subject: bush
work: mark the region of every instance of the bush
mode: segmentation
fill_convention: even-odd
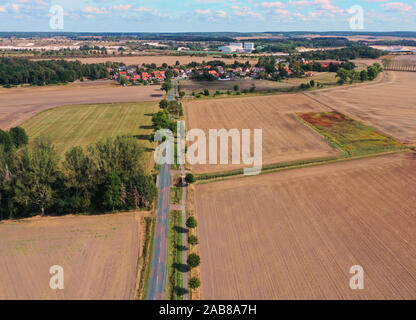
[[[197,277],[191,277],[193,278],[189,279],[189,283],[188,284],[190,289],[198,289],[196,288],[200,287],[201,283],[199,278]]]
[[[210,94],[210,93],[208,89],[204,89],[204,94],[205,96],[209,96]]]
[[[188,173],[187,175],[186,173],[185,181],[189,184],[190,184],[195,182],[195,178],[193,174],[192,173]]]
[[[197,223],[196,219],[192,216],[188,218],[186,222],[186,226],[191,229],[195,228],[197,227]]]
[[[187,263],[188,265],[191,269],[199,266],[200,264],[200,256],[194,253],[192,253],[188,256]]]
[[[161,109],[166,109],[168,106],[169,105],[168,100],[164,99],[160,101],[159,106]]]
[[[192,245],[195,245],[199,243],[198,240],[198,238],[197,237],[193,235],[189,235],[188,238],[188,243]]]

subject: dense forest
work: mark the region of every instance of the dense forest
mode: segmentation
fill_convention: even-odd
[[[319,60],[332,59],[344,61],[349,60],[360,58],[364,58],[375,59],[380,57],[386,53],[380,50],[365,46],[353,46],[349,47],[340,49],[320,51],[315,51],[305,52],[301,54],[302,57],[309,60]]]
[[[277,39],[265,39],[254,41],[256,44],[256,52],[280,52],[291,53],[295,52],[297,47],[318,48],[341,47],[346,47],[353,46],[355,42],[352,42],[345,38],[341,37],[334,38],[326,37],[321,38],[311,39],[302,38],[284,39],[275,40]]]
[[[70,82],[87,78],[92,80],[108,78],[110,75],[105,64],[83,64],[79,61],[52,60],[40,61],[31,61],[26,59],[16,58],[0,58],[0,85],[6,86],[22,84],[44,85]]]
[[[145,208],[151,207],[157,195],[157,189],[152,176],[147,175],[141,164],[144,150],[133,137],[122,136],[101,141],[86,148],[75,147],[67,152],[62,163],[53,146],[47,138],[38,138],[29,149],[26,145],[21,148],[13,147],[7,150],[0,142],[0,219],[19,218],[40,214],[51,213],[60,215],[72,213],[92,213]]]

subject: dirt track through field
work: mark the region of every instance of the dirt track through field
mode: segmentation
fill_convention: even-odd
[[[287,171],[257,177],[238,179],[196,186],[196,201],[200,235],[202,268],[203,298],[209,299],[416,299],[416,176],[411,173],[416,171],[416,158],[413,154],[408,153]],[[364,290],[351,290],[349,286],[351,275],[349,271],[352,265],[360,265],[365,269]]]
[[[306,94],[311,97],[322,103],[371,126],[406,143],[416,143],[416,92],[415,88],[416,78],[416,73],[412,72],[398,72],[388,71],[384,73],[382,80],[375,83],[371,83],[361,86],[343,87],[335,89],[310,92]]]
[[[157,101],[163,98],[163,94],[159,86],[133,87],[122,88],[121,86],[117,86],[104,83],[100,85],[95,85],[90,84],[82,85],[73,85],[43,88],[20,88],[7,90],[2,88],[0,91],[0,129],[6,129],[19,125],[36,114],[44,110],[59,106],[65,105],[95,103],[127,102],[146,101]]]
[[[143,213],[127,213],[121,214],[94,216],[74,216],[43,218],[35,218],[17,221],[8,221],[0,223],[0,299],[133,299],[134,295],[139,247],[139,218]],[[49,286],[50,277],[49,268],[54,265],[61,265],[64,269],[64,290],[52,290]]]
[[[317,102],[303,95],[297,95],[287,95],[209,100],[185,103],[185,110],[186,120],[188,129],[198,128],[204,130],[208,136],[208,129],[220,129],[224,128],[228,130],[235,128],[241,132],[242,129],[263,129],[263,165],[281,162],[336,155],[337,151],[330,147],[319,134],[304,125],[295,117],[294,113],[300,112],[326,111],[330,109]],[[239,165],[198,165],[194,166],[193,170],[198,173],[224,171],[244,167],[243,163]],[[229,147],[229,155],[231,164],[231,141]]]

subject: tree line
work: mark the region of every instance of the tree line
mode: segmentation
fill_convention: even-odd
[[[0,58],[0,85],[7,86],[23,84],[42,85],[72,82],[76,80],[82,80],[86,78],[93,80],[108,78],[110,75],[105,64],[101,63],[93,64],[83,64],[79,61],[52,60],[36,61],[32,61],[27,59],[17,58]]]
[[[157,190],[153,177],[147,174],[141,164],[144,150],[133,137],[121,136],[114,138],[110,138],[91,145],[84,149],[80,147],[74,147],[67,152],[62,163],[49,139],[42,137],[37,139],[29,149],[26,145],[19,149],[15,147],[7,151],[2,143],[0,145],[0,219],[19,218],[40,214],[51,213],[62,215],[72,213],[95,213],[146,208],[150,208],[157,196]]]
[[[337,74],[337,78],[339,78],[338,83],[342,85],[343,84],[349,81],[351,84],[355,81],[362,81],[360,82],[368,81],[372,81],[377,78],[377,77],[383,70],[382,66],[378,63],[374,63],[373,65],[367,66],[367,68],[361,71],[360,71],[353,69],[345,69],[343,68],[338,70]]]
[[[365,46],[353,46],[340,49],[319,51],[311,51],[302,53],[301,56],[306,59],[311,60],[319,60],[332,59],[344,61],[351,60],[359,58],[363,58],[376,59],[380,57],[385,54],[385,52],[371,47]]]

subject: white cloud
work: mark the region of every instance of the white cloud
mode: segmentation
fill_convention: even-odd
[[[196,8],[195,13],[202,15],[209,15],[211,14],[211,10],[209,9],[204,9],[206,10],[201,9],[197,9]]]
[[[155,16],[161,16],[161,15],[158,10],[144,7],[138,7],[134,9],[134,11],[139,12],[145,12],[151,14]]]
[[[82,11],[86,13],[105,14],[109,13],[109,11],[105,8],[101,8],[90,6],[86,6]]]
[[[20,6],[22,5],[16,4],[12,4],[11,7],[15,12],[18,12],[20,10]]]
[[[132,6],[130,4],[126,5],[120,4],[121,5],[113,6],[110,8],[117,11],[128,11]]]
[[[244,7],[240,7],[235,5],[230,7],[234,10],[234,14],[241,17],[241,16],[245,17],[249,16],[259,18],[261,19],[262,17],[260,13],[252,11],[250,8]]]
[[[403,13],[407,11],[411,11],[413,8],[412,6],[406,3],[396,2],[391,2],[393,3],[382,4],[381,6],[385,8],[385,11],[390,12],[399,12]]]
[[[217,10],[216,12],[216,16],[219,18],[226,18],[227,16],[227,12],[226,12],[222,10]]]
[[[307,6],[313,6],[318,10],[324,10],[328,11],[332,14],[340,14],[345,13],[345,10],[332,4],[332,0],[300,0],[296,1],[290,0],[289,5],[302,9]]]
[[[279,9],[285,8],[285,4],[279,1],[275,1],[277,2],[268,2],[258,3],[255,5],[256,7],[269,8],[281,8]]]

